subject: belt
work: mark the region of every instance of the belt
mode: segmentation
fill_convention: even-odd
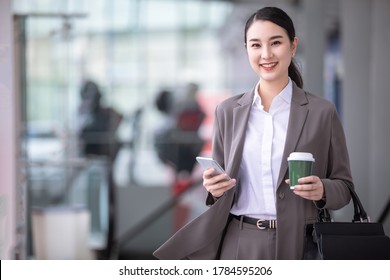
[[[277,227],[277,220],[267,220],[259,219],[243,216],[238,216],[231,214],[232,217],[236,219],[241,221],[241,219],[242,219],[244,223],[252,224],[258,226],[256,227],[262,230],[265,229],[276,229]]]

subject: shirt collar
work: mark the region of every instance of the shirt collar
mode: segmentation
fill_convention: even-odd
[[[291,103],[292,95],[292,82],[290,77],[288,77],[288,83],[285,87],[277,96],[278,97],[282,98],[285,102],[289,104]],[[256,104],[263,109],[262,103],[261,102],[261,98],[258,91],[260,81],[256,84],[255,88],[254,99],[253,97],[252,105]]]

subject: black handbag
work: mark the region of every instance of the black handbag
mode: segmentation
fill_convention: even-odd
[[[381,223],[377,223],[371,222],[356,192],[349,186],[353,202],[354,210],[354,216],[352,222],[332,222],[328,209],[320,209],[317,222],[306,226],[306,236],[304,254],[303,259],[342,260],[390,260],[390,238],[385,235],[383,227]]]

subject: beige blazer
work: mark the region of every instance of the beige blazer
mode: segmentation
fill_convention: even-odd
[[[334,105],[326,100],[315,95],[305,92],[293,83],[293,93],[286,142],[276,192],[276,204],[278,225],[277,232],[276,259],[302,259],[305,234],[305,225],[316,220],[318,208],[323,207],[333,210],[341,208],[349,203],[350,197],[347,185],[353,186],[346,143],[343,129]],[[207,204],[212,205],[205,212],[182,228],[153,253],[158,259],[218,259],[218,250],[223,239],[224,230],[227,224],[230,209],[234,199],[236,189],[240,187],[238,173],[245,139],[247,123],[254,95],[254,90],[246,93],[229,98],[218,105],[215,111],[215,119],[213,141],[213,158],[217,160],[231,177],[238,179],[238,185],[226,192],[216,201],[209,195],[207,199]],[[321,178],[324,185],[326,196],[326,205],[320,205],[295,195],[284,181],[288,176],[287,156],[293,151],[302,152],[311,152],[314,156],[316,161],[313,167],[313,173]]]

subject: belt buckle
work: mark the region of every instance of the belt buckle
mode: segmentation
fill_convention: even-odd
[[[259,219],[258,221],[257,219],[256,226],[261,230],[267,229],[266,228],[266,227],[260,225],[262,225],[262,221],[263,222],[266,220]]]

